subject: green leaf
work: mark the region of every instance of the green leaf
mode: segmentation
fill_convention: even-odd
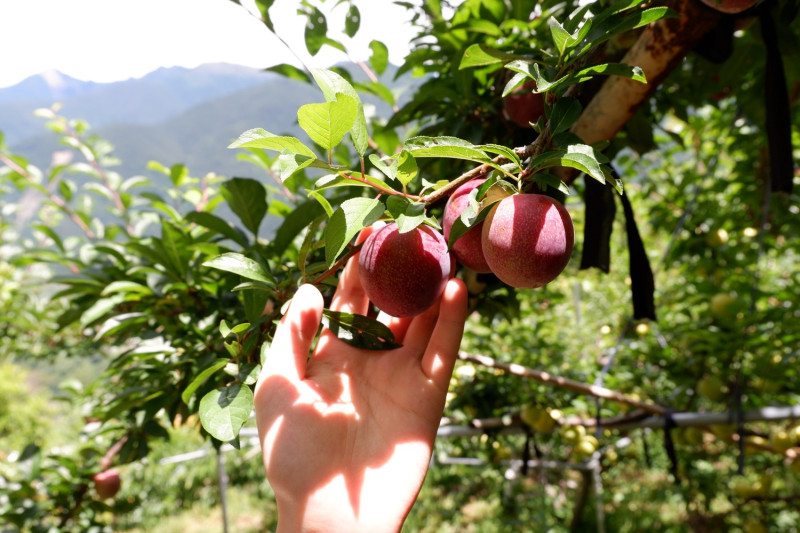
[[[317,54],[321,48],[327,41],[327,22],[323,13],[314,6],[309,11],[305,13],[307,18],[304,35],[306,47],[309,53],[313,56]]]
[[[80,326],[84,328],[88,327],[101,318],[116,308],[116,306],[124,302],[125,300],[125,295],[117,295],[106,298],[102,298],[98,300],[81,314],[80,319]]]
[[[266,290],[245,290],[242,295],[242,299],[244,304],[245,314],[246,319],[255,322],[259,321],[265,309],[267,302],[272,296],[272,291]],[[252,352],[250,344],[257,341],[259,336],[257,331],[254,331],[254,334],[245,338],[245,347],[246,353]],[[247,284],[247,288],[251,288],[251,284]],[[267,287],[260,287],[263,289],[267,289]],[[252,288],[259,288],[253,286]]]
[[[599,163],[592,147],[584,144],[568,145],[567,152],[560,158],[560,165],[577,169],[589,175],[601,183],[605,183],[605,174]]]
[[[279,176],[281,182],[284,182],[291,177],[305,168],[311,166],[316,158],[310,158],[304,155],[292,153],[282,153],[278,156]]]
[[[379,189],[388,187],[386,183],[380,179],[369,175],[363,175],[359,172],[340,171],[339,174],[323,176],[315,182],[315,190],[318,191],[335,187],[349,186],[370,187],[374,187]]]
[[[304,155],[285,152],[278,156],[277,161],[279,166],[280,180],[284,182],[303,169],[308,167],[317,168],[329,171],[338,172],[349,169],[345,167],[334,165],[315,157],[308,157]]]
[[[107,336],[114,335],[121,335],[127,332],[140,332],[146,325],[149,319],[148,315],[144,313],[125,313],[107,318],[96,332],[93,340],[98,341]]]
[[[519,56],[507,53],[482,44],[473,44],[466,49],[459,65],[459,69],[475,67],[507,62],[521,57]]]
[[[324,215],[324,211],[321,205],[317,201],[309,200],[300,204],[285,217],[281,225],[277,230],[272,244],[275,256],[281,256],[303,229],[307,227],[316,219]]]
[[[170,170],[169,175],[173,185],[177,187],[181,186],[189,175],[188,170],[185,165],[179,164],[171,166]]]
[[[448,249],[465,233],[471,228],[483,221],[495,204],[507,196],[515,192],[508,182],[492,177],[484,182],[481,186],[471,191],[468,196],[468,205],[454,222],[449,234],[448,243]]]
[[[260,128],[255,128],[242,133],[237,140],[230,144],[227,148],[259,148],[278,151],[281,152],[286,151],[303,155],[308,157],[315,158],[316,154],[295,137],[287,136],[278,136]]]
[[[391,106],[396,106],[396,95],[386,86],[378,82],[368,81],[370,82],[360,82],[355,84],[355,87],[361,92],[377,96],[379,98]]]
[[[187,266],[184,259],[187,249],[187,241],[186,237],[180,228],[166,219],[162,219],[161,239],[153,238],[153,247],[160,253],[162,264],[175,275],[177,279],[184,280],[186,276],[186,270]]]
[[[254,235],[258,234],[259,227],[267,212],[266,191],[263,185],[258,181],[247,178],[233,178],[221,185],[221,192],[232,211],[237,215],[242,222]]]
[[[380,171],[390,179],[396,179],[397,174],[398,160],[395,158],[391,159],[391,162],[388,164],[377,154],[374,153],[369,155],[369,161]]]
[[[275,0],[255,0],[255,3],[258,9],[264,24],[272,33],[276,33],[268,11],[270,7],[271,7]]]
[[[334,211],[329,201],[319,192],[314,190],[308,192],[308,196],[314,198],[324,210],[326,214],[329,218],[333,216]]]
[[[326,150],[330,150],[338,144],[349,131],[355,120],[358,109],[357,103],[353,98],[341,93],[337,93],[337,100],[318,104],[308,104],[301,106],[297,113],[299,125],[309,136],[314,142]]]
[[[348,344],[357,348],[369,350],[386,350],[398,348],[402,346],[395,338],[390,329],[384,324],[374,319],[362,315],[333,311],[329,309],[323,309],[322,324],[341,340]]]
[[[387,67],[389,62],[388,49],[385,44],[377,40],[372,40],[369,45],[369,47],[372,53],[369,60],[373,70],[379,75],[383,73]]]
[[[549,117],[551,134],[555,135],[568,130],[581,114],[582,107],[579,101],[575,98],[563,97],[557,100],[553,107]]]
[[[133,281],[125,280],[118,280],[110,283],[104,288],[101,294],[103,296],[121,292],[125,293],[152,294],[152,289],[145,285]]]
[[[385,209],[383,204],[378,199],[364,198],[359,197],[345,200],[336,210],[331,217],[325,231],[326,244],[325,246],[327,267],[330,268],[353,237],[363,229],[369,226],[381,217]]]
[[[519,157],[514,150],[503,145],[491,144],[484,144],[479,147],[486,152],[503,156],[516,166],[521,171],[521,162]]]
[[[312,83],[312,78],[303,70],[288,64],[281,64],[265,69],[265,71],[277,73],[289,79],[292,79],[308,83]]]
[[[63,253],[65,250],[63,242],[61,238],[53,229],[53,228],[44,224],[33,224],[32,227],[37,230],[44,234],[51,239],[58,249]]]
[[[405,188],[416,176],[418,171],[416,161],[413,155],[412,155],[406,150],[402,150],[398,157],[396,178],[402,183]]]
[[[354,37],[358,30],[360,26],[361,19],[359,10],[355,4],[351,4],[347,14],[345,18],[345,32],[348,37]]]
[[[440,137],[431,137],[417,136],[407,140],[404,147],[409,153],[415,157],[425,157],[450,158],[468,160],[491,165],[497,167],[480,147],[459,138],[446,136]]]
[[[581,41],[581,47],[578,56],[582,55],[609,39],[624,32],[649,24],[663,18],[673,18],[679,16],[676,12],[666,7],[654,7],[635,11],[621,16],[622,11],[641,4],[632,2],[618,6],[611,6],[605,11],[596,16],[591,29]]]
[[[246,237],[243,233],[232,226],[225,220],[209,212],[193,211],[184,216],[188,222],[193,223],[206,228],[244,247],[248,247],[248,241]]]
[[[269,271],[260,263],[239,253],[233,252],[229,252],[210,259],[204,262],[203,266],[237,274],[247,279],[263,282],[271,285],[274,283],[274,279]]]
[[[187,404],[198,388],[212,375],[224,367],[230,362],[230,359],[217,359],[196,376],[186,388],[181,395],[183,402]]]
[[[362,102],[357,92],[354,88],[347,80],[337,73],[330,70],[320,69],[311,69],[311,72],[327,101],[330,102],[337,100],[339,92],[353,99],[357,103],[357,108],[350,132],[353,143],[358,154],[363,157],[368,149],[369,137],[367,129],[367,125]]]
[[[548,187],[555,189],[566,195],[570,195],[570,189],[561,179],[554,175],[547,173],[538,173],[532,176],[533,180],[539,185],[542,190],[547,190]]]
[[[532,92],[541,93],[550,90],[554,83],[546,78],[544,74],[541,70],[538,64],[529,60],[516,60],[507,64],[504,68],[523,74],[527,77],[533,79],[536,83],[536,87],[532,89]]]
[[[59,193],[62,195],[67,202],[70,202],[77,188],[73,181],[67,180],[61,180],[58,184]]]
[[[407,198],[402,196],[390,196],[387,200],[386,207],[398,226],[399,233],[405,233],[412,230],[422,224],[426,219],[425,204],[417,202],[413,202]]]
[[[199,416],[204,429],[213,437],[224,442],[230,441],[236,438],[242,426],[248,419],[254,403],[253,394],[250,388],[239,383],[234,383],[229,386],[220,388],[208,393],[201,399],[199,407]]]
[[[637,66],[632,66],[620,63],[609,63],[605,64],[595,65],[582,69],[571,75],[581,81],[596,75],[604,75],[609,76],[614,75],[629,78],[643,83],[647,83],[646,78],[641,68]]]
[[[564,28],[552,15],[548,20],[548,24],[555,44],[560,56],[563,55],[568,42],[572,36]]]

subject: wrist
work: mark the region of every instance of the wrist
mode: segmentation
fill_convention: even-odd
[[[351,533],[398,533],[401,529],[408,511],[398,514],[396,509],[376,508],[363,505],[354,507],[355,502],[346,497],[347,492],[338,492],[338,496],[345,494],[345,498],[331,498],[329,493],[323,489],[303,502],[277,498],[278,510],[278,522],[276,533],[340,533],[344,531]]]

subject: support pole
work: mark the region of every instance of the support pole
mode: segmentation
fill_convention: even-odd
[[[229,479],[225,468],[224,459],[221,449],[217,449],[217,464],[218,482],[220,497],[220,503],[222,511],[223,533],[229,533],[228,523],[227,500],[227,486]]]

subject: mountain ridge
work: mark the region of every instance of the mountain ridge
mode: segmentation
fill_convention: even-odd
[[[182,67],[160,68],[143,77],[108,83],[85,82],[54,71],[30,77],[15,85],[0,89],[0,128],[4,133],[6,143],[12,146],[42,131],[42,122],[32,114],[35,109],[60,104],[60,112],[70,117],[84,119],[94,128],[101,128],[115,123],[154,124],[171,118],[196,105],[278,77],[271,72],[225,63],[209,63],[193,69]]]

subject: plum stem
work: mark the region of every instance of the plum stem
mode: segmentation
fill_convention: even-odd
[[[363,245],[363,242],[356,245],[348,245],[348,251],[328,269],[320,274],[315,278],[307,283],[314,285],[318,285],[318,284],[332,275],[342,268],[347,261],[359,251]]]

